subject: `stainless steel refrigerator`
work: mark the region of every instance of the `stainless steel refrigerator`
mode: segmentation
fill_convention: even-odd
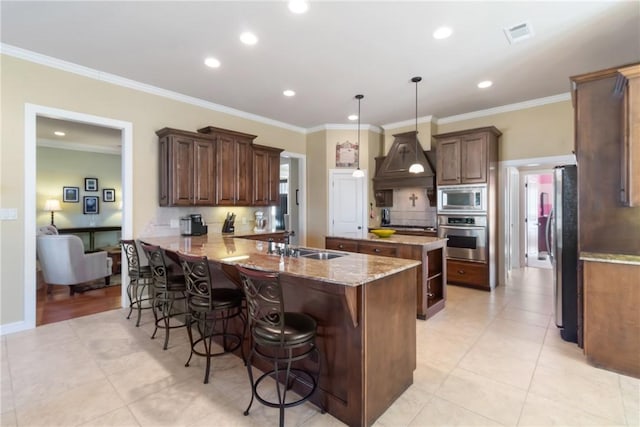
[[[547,226],[548,249],[550,247],[550,257],[553,268],[554,292],[554,310],[555,322],[563,339],[572,342],[578,342],[578,248],[577,241],[578,231],[577,168],[574,164],[565,166],[559,166],[554,169],[554,203]]]

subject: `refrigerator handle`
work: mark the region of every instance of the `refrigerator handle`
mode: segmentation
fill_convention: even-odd
[[[554,211],[553,207],[550,211],[546,226],[546,230],[545,231],[547,247],[549,255],[551,261],[553,261],[554,254],[553,251],[553,247],[551,244],[551,225],[554,220]]]

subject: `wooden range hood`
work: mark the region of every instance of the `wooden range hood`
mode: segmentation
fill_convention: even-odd
[[[416,131],[411,131],[394,135],[394,141],[388,153],[377,170],[373,182],[374,191],[412,187],[416,187],[427,188],[433,190],[435,189],[435,150],[426,153],[419,149],[417,153],[417,162],[422,164],[424,168],[424,172],[418,174],[410,173],[409,168],[411,164],[416,162]]]

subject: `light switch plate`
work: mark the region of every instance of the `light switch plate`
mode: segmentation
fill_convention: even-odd
[[[17,209],[15,208],[1,208],[0,211],[0,220],[17,220]]]

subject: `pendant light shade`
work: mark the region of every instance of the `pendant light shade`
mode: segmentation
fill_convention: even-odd
[[[360,135],[360,109],[361,99],[363,99],[364,95],[360,94],[359,94],[354,97],[358,100],[358,133],[357,140],[358,150],[357,165],[357,169],[353,172],[352,176],[356,178],[363,178],[364,176],[364,172],[360,169],[359,165],[359,161]]]
[[[423,79],[420,77],[414,77],[410,80],[415,83],[416,90],[415,105],[415,156],[415,163],[412,164],[409,169],[409,172],[416,174],[424,172],[424,166],[418,162],[418,149],[419,151],[418,134],[418,83]]]

